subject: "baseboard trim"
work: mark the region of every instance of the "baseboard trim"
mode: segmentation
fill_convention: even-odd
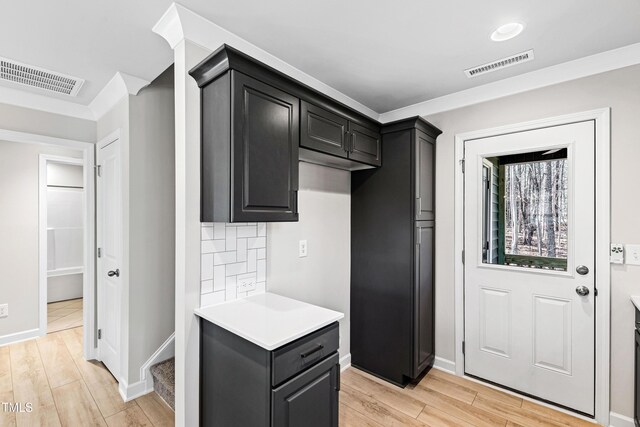
[[[614,412],[610,412],[610,416],[609,427],[635,427],[634,419]]]
[[[0,347],[7,345],[12,344],[31,339],[41,336],[46,334],[46,330],[44,334],[41,334],[40,329],[36,328],[37,329],[33,329],[11,334],[5,335],[0,337]]]
[[[350,353],[340,358],[339,362],[340,364],[340,368],[341,372],[343,372],[350,367],[351,367],[351,355]]]
[[[129,385],[122,377],[119,382],[118,390],[124,402],[128,402],[149,393],[153,390],[153,385],[149,388],[146,381],[139,381],[135,383]]]
[[[433,367],[435,368],[455,375],[456,367],[455,362],[436,356],[435,359]]]

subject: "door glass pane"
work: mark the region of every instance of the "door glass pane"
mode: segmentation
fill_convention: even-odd
[[[541,152],[518,154],[484,159],[482,171],[482,210],[483,218],[482,259],[484,263],[563,271],[567,270],[568,242],[568,188],[567,149],[560,149]]]

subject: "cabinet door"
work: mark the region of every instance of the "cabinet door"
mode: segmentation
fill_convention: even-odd
[[[435,181],[434,166],[434,140],[423,132],[416,130],[415,141],[416,197],[416,220],[435,220],[434,203],[434,185]]]
[[[376,166],[381,166],[381,138],[379,133],[373,130],[351,122],[350,125],[350,141],[348,141],[348,157],[353,160]]]
[[[415,294],[414,361],[414,367],[413,378],[417,377],[428,367],[433,363],[435,357],[434,338],[434,302],[433,269],[434,224],[432,221],[416,223],[415,262]]]
[[[338,409],[339,373],[338,354],[334,352],[334,355],[301,374],[279,387],[273,390],[272,399],[272,427],[338,427]]]
[[[232,103],[232,185],[231,222],[255,221],[297,221],[298,159],[299,131],[299,99],[291,95],[236,71],[232,71],[233,98]]]
[[[346,144],[348,137],[348,120],[345,118],[309,103],[301,100],[301,136],[300,145],[303,147],[330,154],[345,158],[347,157]]]
[[[634,384],[634,416],[635,424],[637,427],[640,423],[640,334],[636,328],[635,335],[635,377]]]

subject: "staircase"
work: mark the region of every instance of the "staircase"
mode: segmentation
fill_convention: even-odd
[[[150,370],[153,380],[155,392],[175,411],[175,358],[172,358],[159,363],[151,367]]]

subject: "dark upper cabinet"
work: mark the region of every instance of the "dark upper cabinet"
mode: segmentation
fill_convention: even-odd
[[[339,115],[333,113],[302,100],[301,105],[301,133],[300,146],[306,148],[342,157],[346,157],[347,153],[347,142],[349,138],[349,123],[347,119]]]
[[[435,139],[440,131],[421,118],[413,118],[382,126],[382,146],[384,153],[384,162],[380,168],[353,172],[351,178],[351,350],[353,365],[401,386],[418,377],[432,365],[435,357],[434,336],[434,298],[433,275],[434,243],[433,164]]]
[[[202,88],[201,195],[201,222],[212,222],[297,221],[298,159],[299,131],[299,99],[287,93],[234,70],[230,70]]]
[[[227,45],[223,45],[189,72],[201,89],[201,222],[250,222],[297,221],[298,160],[349,170],[357,170],[373,168],[381,165],[381,140],[379,123]]]
[[[416,193],[416,220],[435,220],[434,203],[435,190],[434,185],[435,180],[434,161],[434,154],[435,138],[417,129],[412,136],[415,141],[415,155],[416,181],[415,185]]]
[[[295,97],[236,71],[232,71],[233,96],[232,101],[232,144],[233,148],[232,165],[232,191],[231,222],[274,221],[297,221],[298,159],[299,131],[299,99]]]
[[[350,123],[350,134],[349,153],[348,155],[349,159],[375,166],[381,166],[381,138],[380,133],[355,123]]]
[[[301,135],[300,146],[303,148],[349,160],[351,162],[343,162],[344,168],[352,170],[367,168],[362,165],[381,166],[381,139],[379,130],[373,126],[367,127],[348,118],[302,100],[301,105]],[[315,156],[317,163],[322,163],[322,157]],[[313,154],[304,160],[314,161]],[[340,163],[335,163],[339,167]]]

